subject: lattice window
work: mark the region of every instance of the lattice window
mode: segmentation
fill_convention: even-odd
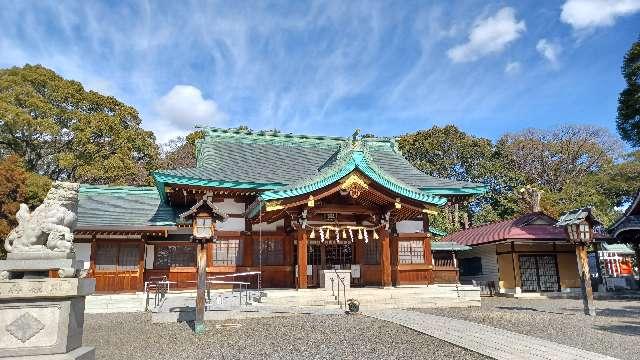
[[[174,267],[196,267],[196,247],[191,245],[173,246],[155,245],[154,268],[158,269]]]
[[[436,267],[454,267],[454,258],[452,253],[451,252],[441,251],[436,251],[432,254],[435,266]]]
[[[369,239],[369,241],[365,244],[364,249],[365,254],[364,255],[364,264],[371,265],[380,265],[380,241],[378,240]]]
[[[116,271],[118,258],[118,244],[102,243],[98,242],[96,246],[95,271]]]
[[[241,263],[242,259],[241,242],[237,239],[230,239],[228,240],[219,240],[219,242],[214,245],[213,261],[215,265],[237,265]]]
[[[258,241],[254,240],[254,250],[253,257],[254,265],[257,266],[260,262],[260,256],[262,259],[262,265],[283,265],[284,261],[284,257],[283,240],[264,240]],[[262,255],[260,255],[260,250],[262,246]]]
[[[409,241],[398,241],[398,258],[400,264],[422,264],[425,262],[424,257],[423,241],[419,240],[413,240]]]

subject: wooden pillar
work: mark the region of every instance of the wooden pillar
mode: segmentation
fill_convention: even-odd
[[[587,245],[577,245],[576,248],[576,253],[579,267],[583,297],[584,312],[586,315],[595,316],[596,314],[592,288],[591,283],[589,269],[587,250]]]
[[[511,242],[512,267],[513,267],[514,289],[514,293],[519,293],[522,291],[518,291],[518,288],[521,288],[519,272],[519,269],[516,269],[517,255],[514,242]]]
[[[398,283],[399,277],[398,271],[399,264],[398,257],[399,247],[398,249],[399,244],[399,240],[397,236],[390,236],[390,240],[391,274],[391,282],[394,287],[400,284]]]
[[[430,221],[428,213],[424,212],[422,217],[423,225],[423,232],[429,234],[430,234]]]
[[[245,218],[245,231],[243,239],[243,244],[242,251],[243,249],[242,258],[242,266],[249,267],[253,266],[253,237],[252,222],[247,218]],[[245,205],[245,211],[247,210],[250,204],[248,201]]]
[[[144,237],[140,240],[139,247],[139,257],[138,274],[138,278],[137,291],[143,291],[144,285],[144,280],[145,258],[145,244]]]
[[[297,252],[298,274],[298,289],[307,289],[307,249],[308,243],[306,231],[303,229],[299,229],[297,237]]]
[[[249,267],[253,266],[253,236],[251,232],[244,235],[243,239],[242,254],[242,266]]]
[[[392,285],[391,276],[391,268],[390,239],[390,235],[388,230],[382,230],[380,238],[381,244],[380,256],[381,256],[380,264],[381,272],[381,285],[384,287],[389,287]]]
[[[206,272],[207,258],[207,246],[203,243],[197,244],[197,285],[196,310],[195,322],[194,327],[195,333],[200,334],[204,333],[205,329],[204,319],[205,307]]]
[[[96,236],[96,234],[92,235],[91,243],[90,264],[90,272],[89,277],[94,277],[95,279],[95,262],[97,249]]]

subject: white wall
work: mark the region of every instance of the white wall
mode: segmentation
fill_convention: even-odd
[[[216,228],[217,230],[230,231],[245,231],[245,218],[234,218],[228,217],[227,220],[221,223],[217,223]]]
[[[264,222],[259,224],[253,225],[252,230],[255,232],[260,230],[265,231],[276,231],[277,227],[284,227],[284,220],[280,220],[270,224]]]
[[[401,221],[397,223],[396,224],[396,228],[399,234],[400,233],[419,233],[423,232],[423,223],[424,222],[420,221],[404,220],[406,221]]]
[[[153,269],[154,259],[154,245],[145,245],[145,269]]]
[[[73,243],[73,247],[76,254],[76,259],[79,260],[84,261],[84,269],[89,269],[90,267],[91,245],[90,243]]]
[[[222,202],[218,202],[214,203],[214,205],[227,214],[243,214],[245,211],[245,204],[236,202],[232,199],[231,198],[227,198]]]
[[[471,250],[463,251],[457,253],[458,263],[459,265],[462,259],[476,257],[480,257],[482,265],[482,274],[475,276],[461,276],[461,281],[468,283],[474,280],[477,281],[494,281],[497,287],[499,282],[498,262],[496,252],[496,245],[485,245],[483,246],[477,246],[472,248]]]

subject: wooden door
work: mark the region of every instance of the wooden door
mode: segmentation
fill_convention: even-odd
[[[140,250],[141,246],[136,243],[96,242],[95,266],[96,292],[133,292],[138,291],[141,278],[139,263],[141,256]]]

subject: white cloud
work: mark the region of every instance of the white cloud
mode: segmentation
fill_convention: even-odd
[[[504,70],[506,74],[510,75],[514,75],[519,73],[521,69],[521,65],[520,62],[516,62],[511,62],[507,63]]]
[[[518,21],[515,16],[515,10],[510,7],[504,7],[493,16],[477,21],[471,31],[467,42],[452,48],[447,51],[449,58],[455,62],[471,62],[489,54],[501,52],[511,43],[519,38],[526,29],[525,20]]]
[[[574,30],[585,30],[605,26],[610,26],[614,24],[617,17],[633,14],[640,11],[640,0],[567,0],[562,7],[561,20],[566,23],[572,26]]]
[[[562,48],[559,44],[550,42],[550,41],[544,38],[539,40],[536,46],[536,50],[546,59],[554,66],[557,66],[559,61],[558,57],[562,50]]]
[[[216,102],[210,99],[203,98],[202,93],[199,88],[189,85],[176,85],[165,95],[158,100],[155,105],[155,109],[161,122],[165,123],[169,128],[173,128],[177,130],[192,130],[195,125],[219,126],[227,121],[227,115],[220,110]]]

